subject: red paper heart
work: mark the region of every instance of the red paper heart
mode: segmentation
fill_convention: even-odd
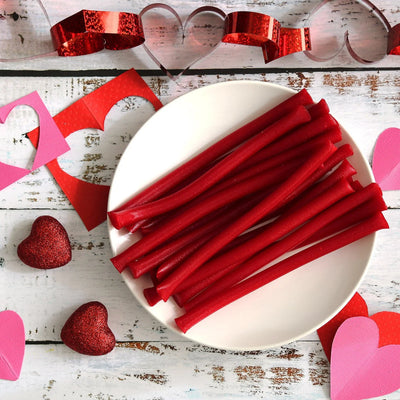
[[[400,313],[391,312],[383,311],[385,312],[380,312],[373,315],[370,318],[375,321],[379,328],[379,347],[385,346],[391,344],[400,344]]]
[[[61,334],[61,338],[65,345],[66,345],[76,352],[87,355],[103,355],[112,351],[115,346],[115,336],[107,324],[108,316],[106,307],[101,302],[93,301],[80,306],[69,318],[62,329]]]
[[[158,3],[154,3],[144,8],[140,14],[146,39],[143,45],[146,51],[156,64],[172,79],[176,79],[194,64],[214,51],[220,42],[223,36],[224,20],[226,16],[224,12],[216,7],[208,6],[201,7],[192,12],[183,23],[177,12],[171,7],[167,5]],[[207,13],[211,13],[215,14],[217,19],[214,22]],[[158,14],[149,12],[158,8]],[[173,69],[178,71],[176,75],[171,72]]]
[[[336,333],[339,327],[349,318],[360,316],[368,317],[369,314],[367,305],[365,301],[359,293],[356,293],[348,303],[337,315],[324,325],[317,331],[320,341],[328,360],[330,360],[332,344]],[[379,312],[369,317],[370,318],[375,321],[379,329],[379,347],[391,344],[400,344],[400,314],[393,312]]]
[[[71,247],[67,232],[61,224],[54,218],[50,216],[41,216],[34,221],[30,235],[19,244],[17,251],[19,258],[26,264],[32,267],[40,269],[48,269],[57,268],[67,264],[72,258]]]

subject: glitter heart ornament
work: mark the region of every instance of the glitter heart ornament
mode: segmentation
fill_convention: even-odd
[[[17,249],[18,256],[22,262],[34,268],[41,269],[51,269],[63,266],[70,262],[72,257],[72,251],[68,235],[65,229],[57,219],[46,215],[37,218],[33,223],[30,235],[21,242]]]
[[[79,353],[87,355],[104,355],[112,351],[115,346],[115,337],[108,325],[108,313],[106,307],[101,303],[97,301],[92,301],[81,306],[69,317],[61,331],[61,338],[65,345]]]
[[[7,310],[0,313],[0,379],[15,381],[19,378],[25,351],[25,334],[23,321],[19,315],[13,311]]]

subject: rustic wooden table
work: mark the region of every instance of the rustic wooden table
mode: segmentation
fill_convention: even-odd
[[[40,399],[182,399],[240,398],[329,399],[329,365],[315,333],[293,343],[266,351],[239,352],[219,350],[194,343],[170,331],[149,315],[137,302],[109,260],[111,255],[106,222],[88,233],[71,205],[46,168],[42,167],[4,190],[0,193],[0,311],[8,309],[18,312],[24,320],[26,332],[26,352],[20,378],[16,382],[0,380],[0,400]],[[332,60],[324,62],[312,61],[301,52],[264,65],[260,49],[241,46],[221,45],[211,54],[195,64],[189,72],[176,81],[172,81],[161,72],[141,47],[119,52],[108,51],[77,58],[46,58],[33,61],[0,62],[0,105],[6,104],[33,91],[37,90],[53,116],[75,101],[129,68],[135,67],[164,105],[190,90],[218,82],[249,79],[274,83],[297,90],[306,87],[315,99],[326,98],[334,115],[351,134],[364,155],[370,162],[377,137],[387,127],[400,127],[400,58],[392,55],[372,64],[360,64],[353,60],[345,49]],[[64,169],[73,175],[97,183],[109,184],[120,155],[137,130],[154,112],[147,102],[139,98],[127,98],[115,105],[107,118],[105,133],[94,130],[76,132],[67,139],[73,150],[59,158]],[[398,311],[400,307],[400,248],[398,244],[400,225],[400,193],[395,191],[383,193],[390,209],[385,213],[391,229],[379,233],[368,272],[359,288],[372,313],[380,311]],[[16,249],[37,216],[50,214],[62,223],[70,234],[74,258],[67,267],[48,271],[31,269],[18,260]],[[83,356],[67,348],[60,340],[60,330],[68,317],[79,305],[92,300],[101,301],[109,310],[109,324],[117,339],[117,347],[105,357]],[[215,2],[190,0],[185,2],[172,0],[168,3],[184,17],[201,5],[215,5],[226,12],[244,10],[266,13],[274,16],[286,26],[301,26],[307,23],[308,14],[320,0]],[[38,125],[34,112],[25,106],[12,112],[5,126],[0,126],[0,147],[1,161],[22,167],[32,160],[32,147],[24,134]],[[69,1],[61,6],[57,0],[48,0],[44,2],[52,24],[82,8],[139,11],[150,1],[103,0],[100,6],[94,2]],[[47,34],[43,26],[36,26],[35,1],[0,2],[0,12],[8,23],[13,20],[17,31],[28,20],[31,29]],[[400,5],[390,0],[375,0],[375,5],[382,10],[392,26],[400,22]],[[338,1],[336,16],[341,23],[350,26],[366,17],[364,13],[348,13],[343,9],[353,2]],[[384,399],[400,399],[400,394],[395,392]]]

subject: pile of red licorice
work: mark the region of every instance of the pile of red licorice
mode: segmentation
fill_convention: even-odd
[[[329,108],[324,100],[315,104],[307,91],[302,90],[264,114],[225,137],[154,183],[108,215],[114,228],[141,232],[142,238],[111,260],[119,272],[128,267],[135,279],[149,273],[154,285],[144,290],[144,294],[150,305],[173,298],[185,313],[176,319],[177,326],[184,332],[203,319],[228,304],[307,263],[388,226],[382,214],[386,208],[380,188],[374,183],[364,186],[354,178],[356,171],[348,159],[354,152],[349,144],[341,144],[342,134],[338,123],[330,114]],[[291,255],[278,262],[275,260],[290,251]]]

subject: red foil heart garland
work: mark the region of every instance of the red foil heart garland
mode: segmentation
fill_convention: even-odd
[[[65,19],[52,27],[51,32],[53,43],[60,56],[75,56],[93,53],[105,49],[118,50],[135,47],[145,42],[141,17],[144,13],[153,8],[160,7],[167,9],[175,15],[181,26],[184,26],[179,16],[170,6],[160,3],[154,3],[143,9],[139,16],[131,13],[83,10]],[[203,11],[215,12],[225,19],[225,31],[221,42],[244,45],[257,46],[262,47],[265,63],[289,54],[310,49],[309,28],[281,28],[281,24],[274,18],[268,15],[252,12],[234,12],[227,15],[219,8],[206,6],[195,10],[188,18],[186,23],[196,15]]]
[[[141,16],[146,9],[157,7],[168,7],[174,15],[178,15],[171,7],[160,3],[155,3],[149,5],[138,14],[125,12],[107,11],[83,10],[65,19],[51,27],[50,31],[56,52],[43,54],[25,58],[30,59],[58,54],[60,56],[75,56],[89,54],[105,49],[118,50],[132,48],[142,44],[146,47],[142,21]],[[207,10],[218,13],[224,20],[225,25],[224,34],[220,42],[252,46],[257,46],[261,48],[266,63],[296,52],[304,52],[316,61],[327,61],[309,54],[312,44],[311,36],[309,27],[297,28],[283,28],[278,20],[266,14],[244,11],[233,12],[226,15],[222,10],[211,6],[206,6],[195,10],[188,18],[189,21],[194,15]],[[387,55],[400,55],[400,23],[392,27],[382,12],[368,0],[360,0],[356,2],[369,9],[381,22],[387,31],[387,49],[383,52]],[[358,62],[372,62],[359,55],[350,42],[347,31],[345,37],[345,44],[351,56]],[[310,12],[310,18],[329,1],[324,0]],[[37,1],[49,21],[47,14],[41,0]],[[0,61],[17,61],[18,59],[0,59]],[[316,32],[312,34],[317,40],[320,35]],[[182,22],[178,16],[178,21],[182,26]]]

